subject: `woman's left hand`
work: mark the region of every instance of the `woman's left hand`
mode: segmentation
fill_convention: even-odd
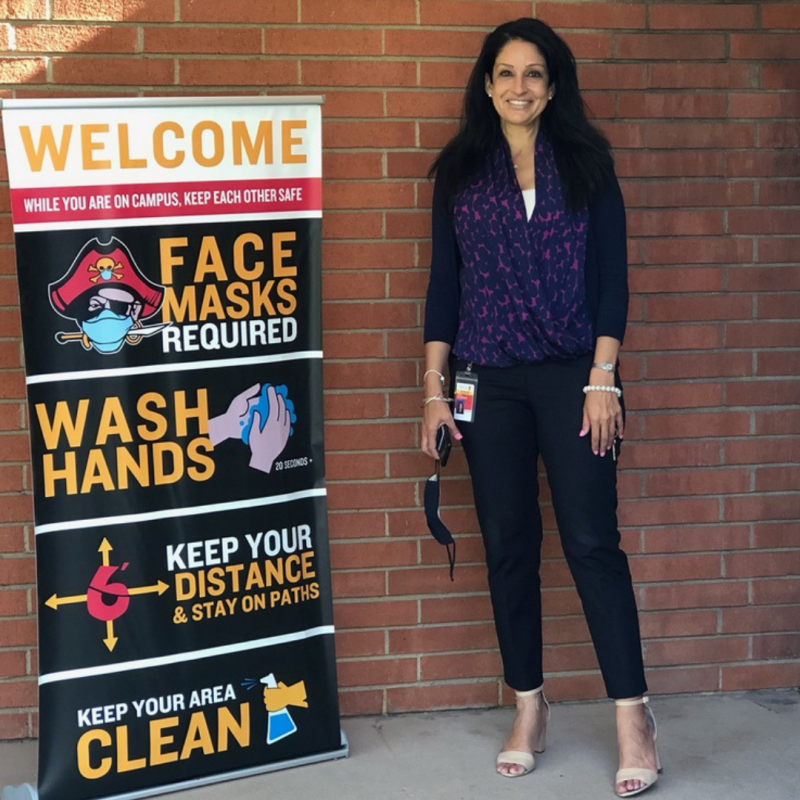
[[[580,435],[584,436],[591,432],[591,446],[594,454],[604,456],[613,444],[615,436],[623,438],[623,416],[620,402],[615,393],[600,391],[590,391],[586,393],[583,411],[583,421]]]

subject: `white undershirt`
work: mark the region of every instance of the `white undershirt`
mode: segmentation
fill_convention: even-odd
[[[528,220],[531,219],[535,206],[536,192],[535,188],[525,190],[521,190],[525,204]]]

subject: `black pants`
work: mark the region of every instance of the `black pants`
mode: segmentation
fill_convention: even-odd
[[[472,367],[478,378],[475,419],[470,423],[458,422],[471,474],[477,512],[486,550],[489,584],[506,683],[519,692],[536,688],[543,683],[540,575],[542,525],[538,502],[537,459],[542,454],[564,553],[581,600],[609,697],[634,697],[646,692],[636,605],[626,554],[621,550],[617,523],[616,465],[610,453],[603,457],[592,454],[590,436],[580,437],[584,396],[582,388],[587,383],[592,356],[504,368]],[[455,368],[464,370],[465,362],[458,360]]]

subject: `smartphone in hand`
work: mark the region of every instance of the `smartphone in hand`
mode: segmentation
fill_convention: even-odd
[[[436,436],[436,450],[439,457],[440,466],[445,467],[447,463],[452,446],[451,439],[448,427],[443,424],[438,430]]]

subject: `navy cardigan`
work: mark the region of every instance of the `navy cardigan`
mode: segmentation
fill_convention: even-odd
[[[622,341],[625,333],[628,305],[626,225],[624,203],[619,185],[615,177],[589,204],[589,221],[584,269],[587,306],[595,336],[609,336]],[[460,290],[459,273],[461,262],[452,219],[442,181],[437,177],[434,188],[432,212],[432,255],[424,324],[424,342],[441,341],[452,345],[458,331]]]

